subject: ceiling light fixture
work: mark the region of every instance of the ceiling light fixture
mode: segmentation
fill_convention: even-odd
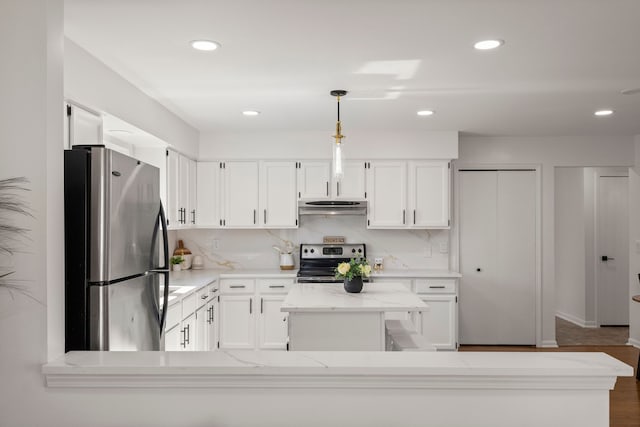
[[[251,110],[247,110],[242,112],[242,114],[246,116],[257,116],[261,113],[259,111]]]
[[[417,114],[419,116],[429,116],[434,115],[434,111],[432,110],[420,110],[422,111],[418,111]]]
[[[478,50],[489,50],[497,48],[503,45],[505,41],[498,39],[491,39],[489,40],[485,40],[479,41],[474,44],[474,48]]]
[[[197,50],[204,51],[212,51],[217,49],[221,47],[220,43],[210,40],[194,40],[190,42],[190,43],[193,48]]]
[[[613,114],[613,110],[607,109],[603,110],[599,110],[595,112],[594,113],[595,116],[608,116]]]
[[[343,176],[344,173],[343,168],[343,164],[344,160],[342,150],[342,139],[346,137],[341,134],[340,107],[340,98],[347,94],[347,90],[333,90],[329,93],[337,98],[337,111],[336,134],[334,135],[335,141],[333,145],[333,174],[336,180],[340,180]]]

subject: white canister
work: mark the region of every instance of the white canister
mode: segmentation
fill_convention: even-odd
[[[281,253],[280,256],[280,269],[283,270],[293,270],[294,268],[294,264],[293,255],[290,253]]]

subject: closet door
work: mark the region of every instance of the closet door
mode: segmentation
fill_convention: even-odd
[[[460,324],[460,343],[465,344],[535,345],[536,223],[536,172],[531,170],[511,171],[460,171],[460,256],[461,272],[459,312]]]

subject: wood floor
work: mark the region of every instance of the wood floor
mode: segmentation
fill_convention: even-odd
[[[629,326],[617,326],[593,328],[584,328],[560,318],[556,317],[556,339],[559,346],[590,345],[625,345],[629,337]]]
[[[610,427],[640,427],[640,381],[636,381],[635,377],[620,377],[617,381],[614,390],[610,392]],[[533,347],[513,346],[461,346],[459,351],[496,351],[500,352],[515,351],[522,351],[541,352],[545,351],[566,352],[604,352],[636,368],[638,361],[639,350],[633,347],[624,345],[617,346],[613,345],[605,346],[587,345],[589,346],[565,346],[554,349],[542,349]]]

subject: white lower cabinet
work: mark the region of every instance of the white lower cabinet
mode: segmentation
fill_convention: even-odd
[[[196,322],[195,339],[195,351],[204,351],[208,349],[208,324],[209,316],[208,305],[206,304],[196,310],[195,315]]]
[[[166,331],[165,336],[165,351],[177,351],[181,350],[180,341],[181,343],[181,329],[179,324]]]
[[[438,350],[456,350],[458,346],[458,314],[457,303],[458,299],[456,283],[456,279],[417,279],[415,282],[415,289],[421,299],[429,306],[429,310],[418,314],[416,321],[418,331]]]
[[[255,319],[253,311],[253,295],[229,295],[221,294],[219,302],[220,332],[219,343],[220,349],[253,349],[255,338]]]
[[[217,301],[218,285],[213,282],[208,285],[202,287],[169,306],[167,313],[165,340],[165,351],[202,351],[211,350],[217,347],[217,309]]]
[[[288,341],[287,315],[279,310],[293,282],[293,279],[224,279],[220,281],[219,314],[219,349],[286,349]]]

